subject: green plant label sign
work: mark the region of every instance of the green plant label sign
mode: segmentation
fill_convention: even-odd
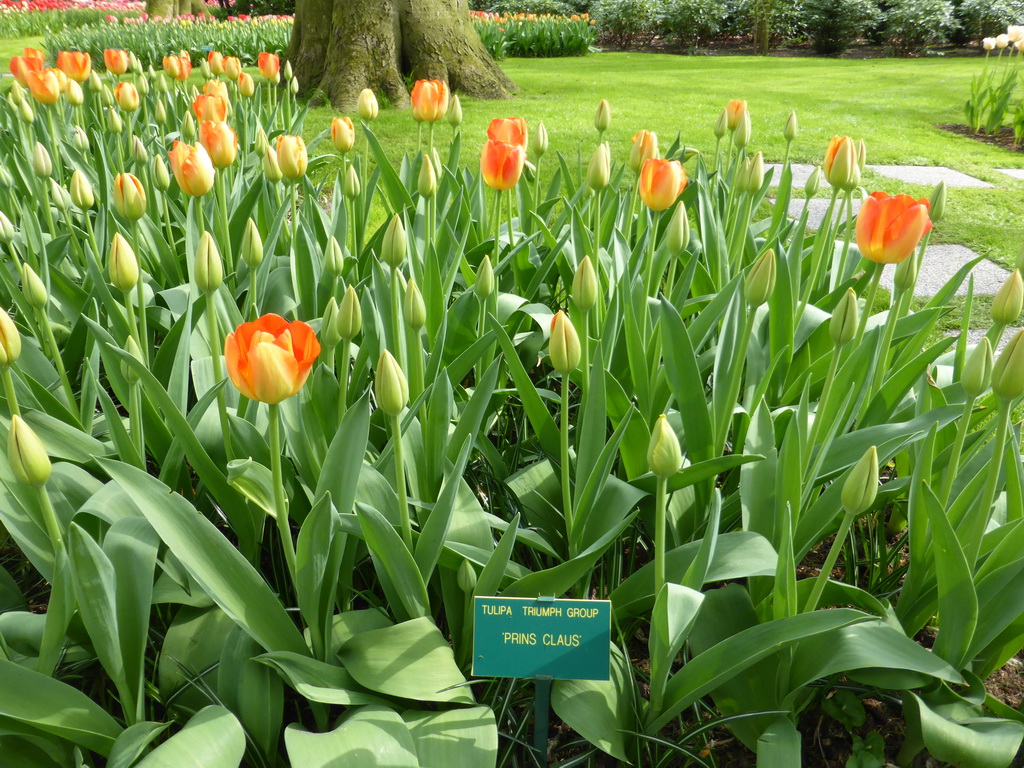
[[[543,676],[559,679],[609,680],[610,668],[610,637],[611,609],[609,601],[530,598],[475,597],[473,674],[477,676],[528,678]]]

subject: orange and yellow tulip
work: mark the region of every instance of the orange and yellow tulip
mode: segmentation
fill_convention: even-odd
[[[27,85],[34,99],[41,104],[52,105],[58,101],[61,92],[60,81],[57,75],[58,70],[50,68],[39,71],[30,70],[26,73]]]
[[[481,156],[481,173],[486,184],[492,188],[500,191],[509,190],[515,187],[520,177],[526,158],[526,152],[523,147],[491,139],[484,144]]]
[[[40,64],[45,64],[45,54],[43,50],[27,47],[23,48],[23,49],[23,55],[25,58],[34,59],[40,62]]]
[[[492,120],[488,128],[487,133],[489,139],[522,147],[525,151],[528,147],[528,129],[525,120],[519,117],[505,118],[497,118]]]
[[[339,152],[346,153],[352,150],[355,140],[354,127],[350,117],[343,117],[333,118],[331,126],[331,135],[332,143]]]
[[[124,74],[127,70],[129,66],[129,57],[127,51],[118,49],[104,49],[104,64],[108,72],[118,75]]]
[[[252,322],[240,324],[233,333],[228,334],[225,343],[225,363],[231,380],[242,395],[249,399],[270,404],[276,404],[298,393],[304,384],[320,351],[320,345],[311,327],[302,321],[289,322],[278,315],[267,314]]]
[[[254,96],[255,92],[255,83],[251,75],[242,71],[237,78],[237,83],[239,94],[245,98],[250,98]]]
[[[854,141],[849,137],[834,136],[827,147],[823,162],[823,171],[825,178],[831,185],[841,189],[853,188],[859,183],[860,175],[857,156],[859,152]]]
[[[231,79],[237,80],[242,71],[240,60],[236,57],[229,57],[224,58],[224,74]]]
[[[132,112],[138,109],[140,104],[140,100],[138,92],[134,85],[129,82],[119,82],[115,88],[114,93],[115,100],[121,109],[128,112]]]
[[[180,82],[186,81],[191,74],[193,66],[191,59],[186,51],[182,51],[178,58],[180,67],[178,75],[175,79]]]
[[[633,136],[631,150],[628,162],[629,166],[634,172],[638,172],[646,160],[658,157],[658,142],[656,134],[645,130],[642,130]]]
[[[646,206],[654,211],[664,211],[673,204],[685,188],[687,184],[687,173],[679,161],[654,158],[646,159],[641,167],[638,189],[640,197]]]
[[[208,63],[211,73],[215,75],[220,75],[224,73],[224,66],[225,58],[219,51],[211,50],[208,55]]]
[[[146,212],[147,200],[145,190],[139,179],[130,173],[120,173],[115,177],[113,185],[113,201],[116,209],[122,216],[131,221],[135,221],[141,218]]]
[[[212,121],[221,122],[226,120],[228,109],[227,101],[219,95],[206,95],[200,94],[195,99],[193,103],[193,108],[197,118],[201,121]]]
[[[308,163],[308,156],[306,146],[301,136],[282,135],[277,138],[276,150],[281,171],[284,177],[293,180],[300,178],[305,174]]]
[[[179,79],[181,71],[181,61],[179,57],[173,55],[163,57],[163,69],[166,75],[171,78],[176,80]]]
[[[260,74],[267,80],[273,80],[277,79],[280,68],[280,57],[276,54],[265,52],[259,53],[257,63]]]
[[[417,121],[426,122],[435,122],[442,119],[447,112],[449,100],[448,86],[442,80],[419,80],[414,85],[411,96],[413,116]]]
[[[225,168],[231,165],[237,156],[238,140],[235,132],[226,122],[202,121],[199,127],[199,136],[201,144],[206,150],[215,168]]]
[[[726,107],[727,121],[727,126],[730,131],[734,131],[739,124],[743,116],[747,111],[747,101],[735,99],[728,102]]]
[[[220,96],[226,103],[230,104],[229,95],[226,83],[219,80],[212,80],[206,82],[203,87],[203,94],[209,96]]]
[[[41,72],[44,68],[41,60],[34,57],[16,56],[11,58],[9,66],[11,73],[20,84],[24,87],[28,87],[28,81],[27,77],[29,72]]]
[[[870,261],[881,264],[900,263],[914,253],[922,238],[931,228],[929,213],[929,201],[925,199],[916,200],[908,195],[891,196],[883,192],[874,192],[865,200],[857,217],[856,228],[857,243],[862,255]]]
[[[85,82],[89,77],[91,73],[91,58],[89,53],[82,52],[60,51],[57,57],[57,66],[72,80],[79,83]]]
[[[213,186],[215,178],[215,171],[210,156],[202,145],[193,146],[180,141],[175,141],[169,154],[169,158],[173,174],[181,190],[189,195],[197,197],[207,194]]]

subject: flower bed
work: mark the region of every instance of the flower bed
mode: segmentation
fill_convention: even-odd
[[[589,52],[595,41],[597,34],[596,27],[587,14],[567,16],[558,16],[550,14],[500,14],[475,11],[471,13],[476,30],[493,58],[582,56]]]

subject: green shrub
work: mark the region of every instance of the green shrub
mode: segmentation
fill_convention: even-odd
[[[14,39],[24,37],[41,36],[48,32],[58,32],[64,29],[75,29],[88,25],[102,22],[111,11],[86,8],[79,9],[18,11],[0,11],[0,39]],[[136,17],[140,14],[136,11],[128,11],[118,15],[129,17]]]
[[[666,32],[675,37],[683,46],[694,47],[706,42],[718,34],[727,12],[725,5],[719,0],[669,0],[661,13],[661,21]]]
[[[763,50],[773,49],[785,42],[802,36],[804,23],[803,0],[727,0],[727,17],[722,29],[725,34],[733,36],[753,36],[756,42],[760,40],[762,33],[759,28],[766,34],[767,40]]]
[[[884,39],[897,55],[910,55],[918,53],[929,45],[945,42],[958,25],[953,14],[953,4],[948,0],[889,0],[885,14]]]
[[[875,0],[804,0],[806,32],[817,52],[825,55],[842,53],[873,24],[877,22],[880,16]]]
[[[967,42],[976,41],[986,36],[994,36],[1004,31],[1006,26],[1024,21],[1024,0],[961,0],[955,10],[955,17],[959,25],[957,37],[958,41]]]
[[[614,44],[622,47],[649,43],[657,31],[659,20],[659,4],[653,0],[597,0],[592,7],[592,14],[602,34],[607,36]]]

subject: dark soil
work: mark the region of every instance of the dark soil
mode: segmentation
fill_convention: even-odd
[[[627,44],[605,38],[598,40],[598,47],[605,51],[627,51],[706,56],[750,56],[758,54],[750,39],[741,37],[718,39],[711,43],[694,47],[681,44],[675,37],[657,35],[652,37],[635,40]],[[772,50],[767,56],[784,58],[799,57],[855,59],[869,59],[890,58],[895,55],[892,48],[866,42],[858,42],[839,55],[826,55],[817,53],[809,43],[789,43]],[[975,57],[979,56],[979,48],[975,46],[942,45],[930,47],[912,57],[941,57],[946,58]]]
[[[1024,152],[1024,147],[1015,143],[1014,130],[1006,125],[994,134],[977,134],[972,131],[969,126],[961,124],[941,124],[936,127],[942,130],[966,137],[985,143],[1001,147],[1014,152]]]

